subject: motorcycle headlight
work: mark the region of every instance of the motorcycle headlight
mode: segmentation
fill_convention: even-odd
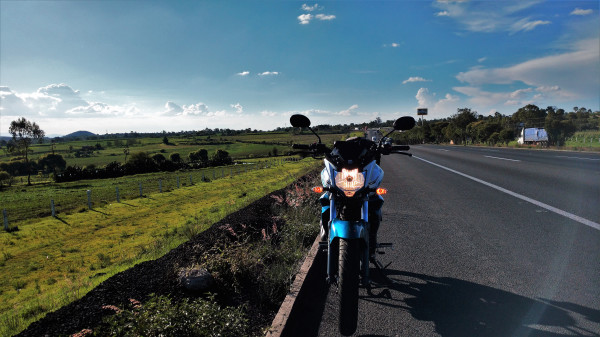
[[[355,192],[362,188],[365,182],[364,175],[356,169],[350,170],[346,169],[342,169],[335,177],[335,182],[336,186],[344,192],[346,196],[351,197],[355,194]]]

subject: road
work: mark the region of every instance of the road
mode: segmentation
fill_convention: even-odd
[[[358,329],[355,336],[600,336],[600,155],[584,153],[447,146],[412,146],[413,158],[397,155],[384,157],[381,164],[386,173],[382,186],[388,188],[379,242],[392,242],[395,248],[378,257],[383,264],[392,263],[384,272],[371,271],[375,283],[371,295],[363,288],[360,292]],[[337,336],[336,298],[335,287],[327,288],[320,276],[314,293],[303,297],[303,311],[307,314],[288,336]],[[323,265],[323,256],[314,262]]]

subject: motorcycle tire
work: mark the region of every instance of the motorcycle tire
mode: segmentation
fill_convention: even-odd
[[[358,296],[360,264],[359,240],[354,240],[340,239],[339,246],[339,277],[338,281],[339,291],[339,330],[342,335],[347,336],[351,335],[356,331],[358,316]]]

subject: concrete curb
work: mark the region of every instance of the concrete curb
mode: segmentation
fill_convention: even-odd
[[[282,304],[269,329],[266,334],[266,337],[280,337],[282,334],[285,328],[297,298],[304,284],[304,282],[311,268],[319,250],[319,245],[320,237],[317,236],[302,265],[291,287],[290,291],[282,303]]]

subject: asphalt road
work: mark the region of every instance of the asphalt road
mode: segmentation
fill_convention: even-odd
[[[388,189],[378,241],[394,243],[394,248],[378,258],[383,264],[392,263],[383,273],[371,268],[375,288],[370,295],[364,288],[360,290],[358,336],[600,336],[600,155],[586,153],[436,146],[412,146],[413,158],[397,155],[383,157],[382,164],[385,174],[382,186]],[[323,256],[315,261],[323,270],[311,294],[301,294],[305,316],[297,320],[292,333],[288,330],[287,336],[337,336],[336,289],[325,285]]]

